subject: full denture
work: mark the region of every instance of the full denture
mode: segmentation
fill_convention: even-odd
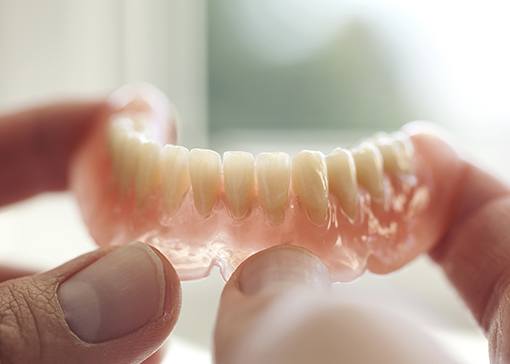
[[[172,261],[183,279],[198,278],[208,274],[212,265],[218,265],[225,276],[247,256],[272,245],[289,244],[303,246],[319,256],[329,267],[333,280],[351,280],[368,268],[381,273],[395,269],[428,247],[423,241],[423,222],[431,212],[429,207],[434,186],[420,155],[419,145],[403,132],[377,135],[350,149],[338,148],[325,156],[321,152],[304,150],[292,158],[286,153],[262,153],[256,156],[246,152],[235,151],[224,153],[223,158],[215,151],[204,149],[186,149],[170,140],[175,114],[162,96],[150,87],[134,88],[127,87],[116,92],[112,97],[112,108],[104,113],[95,131],[78,153],[74,165],[72,179],[86,223],[98,244],[124,244],[136,239],[158,246]]]

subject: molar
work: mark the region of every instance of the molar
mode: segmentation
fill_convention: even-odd
[[[316,224],[321,225],[326,222],[328,210],[328,190],[327,171],[323,153],[304,150],[299,153],[293,158],[292,169],[292,183],[293,189],[297,196],[299,203],[305,210],[312,221]]]
[[[189,160],[189,152],[187,148],[181,146],[171,145],[165,145],[161,151],[159,163],[160,163],[161,185],[164,206],[166,212],[171,215],[174,214],[181,205],[184,198],[190,187]]]
[[[137,169],[138,157],[143,141],[140,136],[132,132],[124,133],[123,140],[121,144],[119,163],[120,188],[122,193],[126,193],[129,188],[134,177]]]
[[[290,168],[290,158],[288,154],[279,152],[273,153],[262,153],[257,156],[256,163],[256,179],[259,202],[266,215],[271,223],[276,225],[282,223],[284,219],[286,210],[289,200]]]
[[[249,214],[253,202],[255,181],[254,172],[254,156],[250,153],[237,151],[235,152],[225,152],[223,158],[223,167],[224,189],[227,206],[232,216],[239,220]]]
[[[152,141],[144,141],[138,150],[138,155],[137,168],[135,178],[135,189],[137,201],[140,204],[147,195],[154,189],[157,184],[159,176],[158,163],[161,147],[156,143]]]
[[[355,163],[358,183],[366,189],[375,200],[383,200],[384,196],[383,173],[383,162],[381,154],[372,142],[364,142],[352,151],[353,157]]]
[[[209,216],[218,198],[221,191],[221,157],[217,152],[210,150],[197,148],[190,151],[189,158],[189,167],[190,179],[193,192],[193,197],[196,210],[204,217]]]
[[[383,157],[384,169],[389,173],[404,173],[409,172],[411,168],[412,152],[412,146],[409,148],[405,140],[399,137],[392,137],[386,134],[382,133],[374,137],[374,142]]]
[[[342,148],[337,148],[330,153],[326,158],[327,171],[328,175],[329,190],[338,200],[344,212],[349,218],[354,219],[356,215],[358,196],[358,189],[356,179],[356,166],[352,155],[350,151]]]
[[[125,140],[125,136],[126,132],[119,122],[113,122],[109,125],[108,136],[109,148],[113,175],[118,179],[120,178],[119,173],[120,173],[119,168],[121,158],[122,144]]]
[[[395,144],[396,148],[399,152],[399,166],[402,172],[411,172],[413,168],[414,147],[409,136],[403,132],[399,131],[392,134],[393,142]]]

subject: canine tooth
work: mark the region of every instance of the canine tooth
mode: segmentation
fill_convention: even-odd
[[[250,152],[225,152],[223,158],[223,168],[224,188],[227,205],[233,217],[239,219],[244,217],[250,212],[254,196],[254,186],[255,182],[254,171],[254,157]]]
[[[181,146],[167,145],[161,150],[160,159],[161,185],[164,205],[166,210],[169,214],[173,214],[181,205],[185,195],[189,189],[190,185],[189,167],[188,163],[189,157],[189,152],[187,148]]]
[[[217,200],[221,190],[221,159],[219,154],[212,150],[200,149],[197,148],[190,151],[189,167],[191,184],[193,192],[193,196],[195,207],[200,214],[205,217],[209,216]]]
[[[350,151],[342,148],[337,148],[330,153],[326,158],[327,171],[328,175],[329,190],[338,200],[343,210],[351,219],[355,218],[356,214],[358,195],[358,191],[356,179],[356,168],[353,157]]]
[[[143,142],[139,136],[135,134],[131,133],[126,133],[124,137],[126,139],[121,143],[122,147],[120,150],[119,166],[120,186],[122,192],[126,192],[130,185],[130,184],[134,177],[136,172],[138,159],[138,154]]]
[[[262,153],[257,156],[256,163],[256,176],[259,201],[266,215],[273,224],[278,224],[282,222],[285,216],[285,211],[287,207],[289,199],[290,171],[290,158],[288,154],[279,152],[273,153]]]
[[[317,224],[321,225],[326,221],[328,209],[328,186],[326,165],[323,154],[319,152],[305,151],[300,152],[294,157],[292,167],[292,183],[293,189],[297,196],[299,202],[305,210],[312,221]]]
[[[135,179],[135,190],[137,201],[140,204],[146,196],[154,189],[157,183],[159,175],[158,166],[159,155],[161,148],[158,144],[152,141],[144,141],[138,149],[138,156]]]
[[[374,199],[380,200],[384,197],[383,174],[383,162],[381,154],[374,144],[369,142],[364,142],[352,151],[353,156],[355,163],[358,183],[366,189]]]

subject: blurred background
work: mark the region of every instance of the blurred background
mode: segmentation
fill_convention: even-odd
[[[202,0],[87,0],[0,0],[0,110],[5,111],[48,100],[103,94],[124,83],[145,81],[157,85],[174,101],[183,117],[179,141],[188,147],[205,146],[218,150],[239,149],[255,152],[277,150],[292,152],[304,148],[328,151],[339,145],[347,144],[374,131],[396,129],[408,120],[431,119],[449,130],[465,152],[504,178],[510,177],[505,139],[510,129],[510,42],[509,2],[492,0],[461,1],[357,0],[217,0],[209,2]],[[382,304],[397,308],[422,322],[462,363],[487,363],[485,341],[456,295],[450,291],[441,273],[424,257],[400,271],[380,278],[368,274],[353,283],[336,287],[340,294],[378,299]],[[0,261],[44,269],[57,265],[94,247],[80,219],[73,197],[65,193],[44,195],[0,210]],[[215,272],[209,279],[184,283],[183,313],[170,343],[170,357],[180,362],[210,363],[211,332],[222,282]]]

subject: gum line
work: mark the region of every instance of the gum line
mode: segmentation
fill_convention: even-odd
[[[250,255],[262,249],[279,244],[293,244],[305,247],[321,258],[328,267],[333,281],[349,281],[360,275],[367,269],[381,273],[395,269],[428,247],[423,240],[427,227],[423,222],[428,216],[424,213],[429,206],[434,190],[432,178],[427,171],[427,164],[418,151],[412,161],[414,174],[384,174],[384,201],[374,201],[366,190],[359,186],[357,215],[352,221],[344,214],[335,196],[329,194],[326,224],[320,227],[311,221],[290,188],[290,198],[283,222],[277,225],[270,225],[256,197],[249,215],[241,220],[233,219],[223,202],[224,196],[223,191],[210,216],[205,218],[198,213],[193,203],[193,190],[189,190],[177,212],[170,217],[162,204],[160,185],[155,185],[143,201],[137,200],[134,183],[129,184],[127,189],[121,190],[113,172],[108,139],[108,122],[103,122],[94,132],[74,162],[72,184],[80,203],[83,216],[94,238],[100,245],[125,244],[135,239],[155,245],[169,257],[182,279],[196,279],[207,275],[214,266],[218,266],[226,279],[235,267]],[[154,133],[162,145],[166,140],[161,130],[166,130],[162,122],[162,128]],[[101,116],[107,121],[111,119],[111,114]]]
[[[110,243],[121,244],[134,240],[140,240],[158,246],[171,260],[183,279],[191,279],[207,275],[214,264],[218,266],[226,279],[232,270],[248,256],[259,250],[278,244],[294,244],[302,246],[321,256],[333,273],[333,280],[346,281],[354,279],[365,270],[369,257],[376,252],[381,257],[400,254],[411,244],[405,242],[414,217],[428,204],[428,190],[419,185],[415,175],[385,176],[385,199],[383,203],[373,202],[366,190],[360,189],[357,217],[352,221],[345,216],[334,197],[329,195],[328,217],[325,226],[316,226],[299,206],[296,196],[291,195],[283,224],[275,226],[268,223],[260,206],[255,204],[250,215],[242,220],[233,220],[221,199],[216,204],[210,217],[206,218],[199,215],[193,205],[192,191],[188,192],[181,206],[175,215],[169,217],[161,203],[161,192],[157,188],[148,195],[144,204],[140,206],[135,197],[135,190],[132,186],[125,196],[119,194],[116,182],[111,172],[111,166],[106,162],[107,185],[111,188],[109,195],[115,196],[111,202],[115,218],[121,227],[109,237]]]

